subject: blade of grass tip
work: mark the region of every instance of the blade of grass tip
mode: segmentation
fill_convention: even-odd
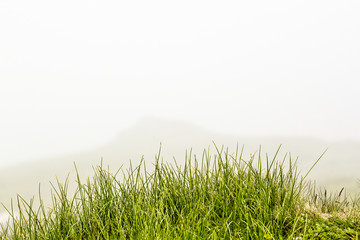
[[[294,179],[292,180],[296,181],[298,177],[297,176],[297,164],[299,157],[298,155],[295,160],[290,159],[289,164],[289,168],[288,173],[291,179]]]
[[[270,170],[275,162],[276,159],[282,146],[282,144],[280,144],[276,152],[270,165],[268,168],[268,170]]]
[[[344,189],[344,186],[340,191],[338,195],[339,200],[340,198],[340,197]]]
[[[262,170],[261,155],[261,145],[259,145],[258,161],[258,167],[259,177],[261,177]]]
[[[34,231],[39,231],[43,234],[45,234],[45,230],[46,220],[46,213],[43,201],[42,199],[38,200],[40,201],[40,205],[36,213],[35,220],[35,224],[36,230]],[[39,192],[40,190],[40,183],[39,185]],[[37,233],[34,234],[37,235]],[[39,197],[40,198],[40,194]],[[42,215],[44,216],[41,216]]]
[[[229,153],[228,146],[225,150],[224,154],[225,160],[222,164],[223,165],[223,169],[227,171],[229,166],[229,165],[228,161],[229,163],[228,155],[229,157]]]
[[[77,176],[78,184],[82,184],[81,183],[78,170],[75,162],[73,162],[75,170],[76,176]]]
[[[41,194],[41,183],[39,183],[39,201],[40,205],[39,210],[41,209],[42,214],[44,219],[46,219],[46,212],[43,200]]]
[[[1,201],[1,204],[6,211],[10,216],[12,219],[14,223],[16,219],[16,217],[14,213],[13,200],[12,198],[11,200],[11,205],[10,203],[11,208],[11,212]]]
[[[178,164],[176,159],[175,156],[173,156],[173,160],[175,167],[179,172],[181,169]]]
[[[218,154],[219,159],[221,159],[221,156],[223,149],[224,146],[223,145],[221,151],[219,150],[215,142],[214,141],[213,139],[212,141],[214,146]]]
[[[308,171],[305,175],[306,176],[302,177],[302,181],[303,180],[307,177],[310,172],[314,167],[320,160],[324,155],[327,151],[329,149],[327,148],[320,156],[317,160]]]
[[[155,157],[158,161],[160,158],[162,147],[162,143],[160,142],[159,150],[157,155],[155,155]]]
[[[12,228],[12,233],[15,233],[16,235],[18,227],[19,223],[18,221],[20,217],[20,211],[15,217],[14,210],[14,202],[12,198],[11,200],[11,212],[7,210],[10,215],[11,215],[12,219],[12,224],[13,230]],[[17,216],[17,220],[16,218]]]
[[[103,168],[103,157],[101,157],[100,160],[100,166],[98,167]]]
[[[201,161],[201,170],[200,168],[201,173],[203,173],[205,168],[206,154],[206,149],[204,149],[202,154]]]
[[[18,195],[17,195],[20,199],[23,205],[25,213],[26,213],[28,219],[27,220],[25,215],[24,218],[24,219],[28,226],[29,229],[32,225],[32,221],[35,221],[35,219],[33,219],[36,215],[33,208],[34,198],[33,196],[30,200],[30,202],[27,202],[22,196]],[[30,228],[29,231],[31,231]]]
[[[245,146],[243,143],[241,150],[239,158],[240,161],[239,162],[241,161],[244,151]]]
[[[244,145],[243,143],[240,153],[239,157],[237,153],[238,158],[237,156],[236,159],[237,161],[236,164],[238,174],[242,171],[241,160],[242,162],[242,157],[244,150]]]
[[[59,180],[57,176],[56,175],[56,179],[58,186],[59,187],[60,187],[59,191],[57,191],[57,189],[53,183],[51,181],[50,184],[52,188],[52,189],[55,193],[54,197],[55,197],[57,196],[59,201],[60,199],[61,201],[61,193],[60,195],[61,191],[60,193],[61,189],[61,185]],[[53,200],[57,200],[56,198]]]
[[[182,174],[181,169],[181,168],[178,164],[176,159],[173,155],[173,160],[174,164],[172,166],[174,173],[177,179],[180,179]]]
[[[243,163],[249,168],[247,168],[248,172],[254,174],[255,177],[258,174],[256,170],[255,168],[254,170],[253,162],[254,158],[257,153],[258,150],[256,150],[254,154],[251,154],[250,152],[250,160],[248,161],[246,161],[242,159]],[[250,178],[250,173],[249,176]]]
[[[236,162],[238,158],[239,144],[237,141],[236,148],[235,156],[235,160]]]
[[[268,179],[269,175],[269,157],[267,153],[265,154],[266,160],[266,176]]]
[[[223,164],[223,159],[222,157],[224,149],[224,145],[222,145],[221,150],[219,150],[214,141],[213,139],[212,141],[213,143],[217,152],[217,162],[215,157],[214,162],[215,170],[214,168],[216,175],[218,172],[219,174],[221,170],[222,172],[222,168],[224,163]]]

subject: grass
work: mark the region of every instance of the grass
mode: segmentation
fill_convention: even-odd
[[[359,200],[348,200],[342,190],[337,194],[330,194],[304,181],[307,174],[303,177],[299,176],[299,172],[296,167],[296,161],[285,155],[279,162],[278,150],[273,158],[260,159],[262,154],[253,154],[247,161],[243,160],[243,149],[237,148],[235,153],[231,154],[224,148],[219,149],[215,146],[216,154],[212,157],[209,150],[203,152],[201,159],[188,155],[183,165],[163,163],[159,153],[156,158],[153,171],[147,171],[144,161],[134,168],[120,169],[114,174],[100,165],[94,169],[94,176],[83,183],[77,174],[77,190],[72,196],[67,192],[69,180],[53,186],[52,207],[46,209],[41,199],[39,208],[33,209],[34,201],[27,202],[18,196],[16,207],[7,210],[14,217],[10,223],[2,227],[0,239],[292,239],[360,239],[360,227]]]

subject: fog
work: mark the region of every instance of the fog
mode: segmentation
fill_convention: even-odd
[[[20,186],[30,178],[35,180],[31,184],[54,178],[55,172],[44,175],[47,164],[54,166],[61,162],[61,174],[71,170],[73,161],[80,158],[88,168],[102,157],[111,161],[139,160],[144,153],[152,161],[161,141],[168,156],[185,154],[185,150],[193,147],[199,150],[212,144],[213,138],[220,138],[220,144],[248,144],[250,152],[263,143],[271,153],[282,143],[285,151],[293,151],[308,163],[315,159],[328,147],[327,160],[316,171],[320,180],[325,184],[334,173],[333,185],[349,184],[354,188],[360,138],[360,99],[359,95],[360,63],[360,1],[191,1],[74,1],[6,0],[0,2],[0,165],[2,170],[2,196],[9,196],[4,189],[15,189],[15,175]],[[156,129],[142,145],[133,139],[149,132],[133,129],[137,127],[147,129]],[[186,130],[173,132],[166,128],[160,128],[163,124]],[[120,141],[115,141],[125,132],[129,134]],[[111,155],[115,149],[121,149],[122,153]],[[150,125],[144,124],[144,119],[152,119]],[[45,177],[38,180],[35,175]],[[181,132],[188,132],[186,138]]]

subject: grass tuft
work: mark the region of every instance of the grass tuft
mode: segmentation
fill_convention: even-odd
[[[57,182],[52,188],[52,206],[47,209],[41,199],[40,189],[40,207],[35,210],[33,200],[27,202],[19,196],[16,200],[16,207],[12,206],[8,211],[12,218],[9,224],[3,225],[0,235],[0,239],[358,239],[360,234],[359,201],[349,201],[344,195],[343,189],[336,195],[321,191],[316,192],[315,186],[306,184],[296,167],[296,161],[286,155],[281,161],[277,161],[280,146],[273,158],[262,159],[261,148],[247,160],[243,159],[243,148],[230,155],[228,149],[216,147],[216,154],[212,157],[209,150],[204,151],[201,159],[187,155],[184,164],[167,164],[160,160],[160,152],[156,157],[153,171],[148,173],[143,159],[138,166],[124,170],[120,168],[114,175],[101,165],[94,168],[94,176],[83,183],[77,173],[77,189],[73,195],[68,194],[69,178],[63,183]]]

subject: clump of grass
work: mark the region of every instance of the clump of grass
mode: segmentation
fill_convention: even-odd
[[[313,202],[316,209],[322,211],[313,196],[305,191],[304,177],[300,177],[294,160],[285,156],[280,162],[276,160],[280,147],[272,159],[266,155],[265,163],[261,158],[260,149],[257,159],[254,153],[247,162],[243,158],[243,150],[236,149],[235,154],[229,154],[228,149],[216,149],[216,154],[212,157],[209,150],[203,152],[201,160],[194,156],[187,156],[183,165],[162,163],[159,152],[156,158],[153,171],[149,173],[143,160],[135,169],[131,167],[125,171],[120,169],[114,174],[100,166],[94,168],[95,176],[83,183],[77,174],[77,188],[75,194],[70,197],[67,191],[69,180],[62,184],[57,181],[57,186],[53,186],[52,207],[46,210],[40,198],[40,208],[33,209],[33,201],[27,202],[19,196],[17,200],[18,218],[14,214],[14,206],[8,211],[13,216],[12,223],[3,227],[0,239],[335,239],[327,238],[334,228],[339,229],[336,239],[358,239],[360,222],[358,218],[350,216],[344,219],[334,218],[324,219],[306,209],[305,205]],[[340,230],[347,229],[344,234]]]

